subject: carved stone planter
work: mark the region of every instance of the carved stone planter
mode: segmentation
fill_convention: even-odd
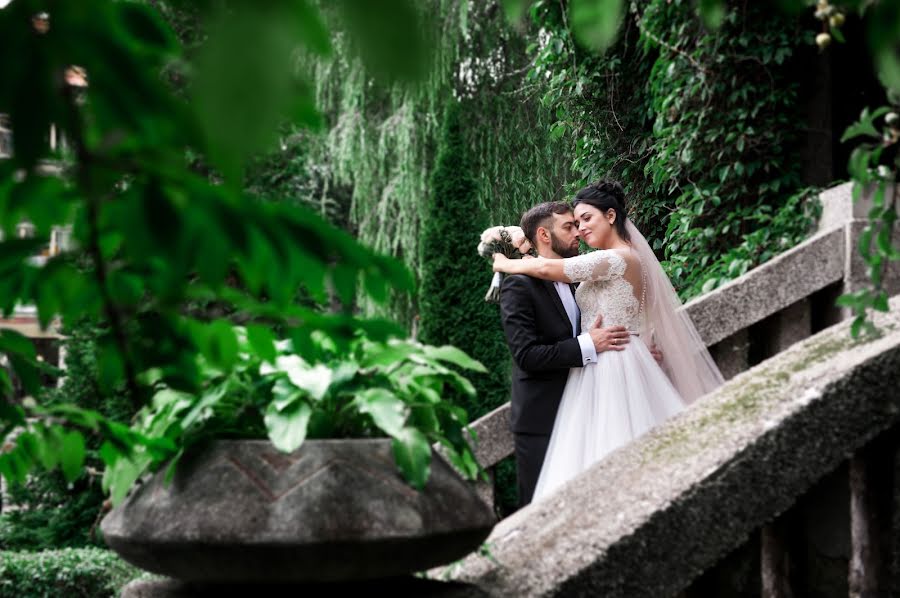
[[[408,486],[395,468],[389,439],[308,441],[296,453],[282,454],[266,441],[220,441],[180,464],[172,483],[166,487],[161,471],[104,518],[101,527],[107,544],[126,560],[143,569],[182,580],[201,583],[224,582],[306,583],[381,578],[403,575],[457,560],[478,547],[496,522],[491,511],[439,455],[434,455],[430,480],[421,493]]]

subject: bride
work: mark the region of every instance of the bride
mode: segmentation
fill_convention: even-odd
[[[600,352],[596,363],[570,370],[534,495],[534,501],[546,496],[610,452],[637,437],[683,409],[685,405],[720,385],[724,380],[691,322],[681,308],[681,302],[644,237],[626,217],[624,188],[617,182],[601,181],[580,190],[572,204],[582,240],[597,251],[566,259],[539,258],[511,260],[499,253],[494,255],[494,271],[525,275],[553,281],[580,282],[576,294],[584,331],[601,315],[604,326],[624,326],[643,341],[627,343],[621,351]],[[662,368],[652,356],[647,345],[655,341],[665,358]]]

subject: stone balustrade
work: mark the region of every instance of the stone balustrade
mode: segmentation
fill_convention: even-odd
[[[896,504],[900,479],[883,473],[898,471],[897,433],[900,422],[900,297],[893,298],[889,314],[878,314],[875,320],[883,334],[879,338],[852,340],[847,320],[794,345],[733,379],[661,426],[608,456],[548,498],[530,505],[498,523],[482,551],[437,574],[472,584],[492,596],[576,596],[637,597],[753,595],[777,596],[834,595],[840,580],[828,580],[832,593],[812,592],[811,572],[802,576],[807,582],[791,593],[789,579],[808,558],[806,545],[792,555],[793,565],[788,567],[789,542],[777,523],[793,508],[805,508],[807,537],[832,532],[826,511],[803,498],[841,467],[849,467],[850,477],[830,486],[843,496],[844,535],[853,555],[848,580],[847,561],[836,561],[851,596],[888,596],[888,584],[896,581],[900,539],[897,518],[890,515],[891,500]],[[749,542],[756,547],[757,590],[724,588],[722,580],[739,574],[732,570],[712,581],[709,574]],[[880,471],[866,457],[873,454],[884,457]],[[862,450],[878,436],[882,445]],[[879,496],[872,483],[885,479]],[[876,517],[877,502],[888,504]],[[893,531],[892,541],[880,536]],[[842,542],[827,540],[832,549]]]

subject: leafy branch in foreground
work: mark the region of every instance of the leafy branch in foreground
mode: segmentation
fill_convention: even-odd
[[[282,449],[294,445],[302,422],[314,424],[318,413],[341,417],[345,410],[323,411],[315,403],[274,392],[290,390],[287,382],[260,375],[252,360],[277,357],[276,339],[288,339],[297,359],[324,369],[323,342],[337,354],[352,354],[362,334],[376,344],[405,333],[392,321],[356,318],[351,308],[360,295],[382,303],[391,291],[408,292],[415,286],[408,270],[392,258],[375,253],[309,210],[286,202],[268,202],[242,191],[243,169],[251,155],[269,146],[282,118],[313,129],[321,120],[308,82],[295,63],[299,54],[310,60],[329,54],[331,34],[317,8],[306,0],[280,0],[268,3],[171,0],[151,6],[137,2],[16,0],[0,12],[0,113],[8,114],[13,132],[13,156],[0,163],[0,310],[7,316],[19,305],[35,305],[42,328],[57,323],[63,330],[84,319],[101,323],[97,344],[97,391],[110,395],[123,391],[141,416],[133,427],[72,404],[41,405],[40,367],[31,342],[20,334],[0,330],[0,349],[30,400],[15,402],[11,373],[0,368],[0,475],[19,483],[35,467],[60,468],[70,480],[82,472],[87,434],[101,438],[100,457],[107,466],[106,484],[120,500],[130,481],[201,439],[223,436],[271,436]],[[415,37],[394,35],[398,20],[365,21],[372,9],[348,0],[340,2],[337,14],[381,73],[411,78],[423,53],[403,45]],[[430,412],[411,401],[408,416],[394,433],[398,462],[416,484],[428,477],[423,439],[445,441],[462,452],[460,414],[432,406],[436,421],[415,419]],[[440,401],[438,378],[464,384],[437,366],[442,359],[425,351],[408,373],[399,364],[416,361],[414,350],[397,357],[397,369],[381,373],[403,387],[385,384],[361,406],[386,404],[388,395]],[[186,53],[155,7],[195,6],[202,17],[203,43]],[[62,254],[38,262],[32,259],[58,224],[72,226],[72,244]],[[35,225],[33,239],[16,239],[15,225],[23,220]],[[183,75],[184,87],[174,90],[163,73]],[[225,406],[242,417],[215,419],[215,408]],[[49,144],[50,131],[66,140],[62,152]],[[77,66],[87,86],[66,75]],[[408,15],[410,6],[401,0],[393,8]],[[198,304],[216,304],[216,312],[195,309]],[[258,40],[252,53],[246,51],[246,39]],[[233,322],[253,322],[245,331]],[[310,300],[298,307],[299,295]]]

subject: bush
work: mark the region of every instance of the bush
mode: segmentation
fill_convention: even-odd
[[[437,345],[450,344],[460,348],[479,361],[487,368],[488,374],[468,375],[478,393],[474,401],[460,395],[450,398],[465,408],[471,421],[509,401],[510,358],[501,324],[498,306],[484,302],[484,296],[491,279],[491,266],[476,254],[475,248],[482,230],[487,227],[486,212],[478,203],[477,187],[462,130],[459,103],[452,103],[447,110],[432,185],[431,201],[426,204],[423,216],[420,271],[422,275],[419,299],[421,322],[419,338],[422,342]],[[500,509],[508,512],[515,506],[514,481],[509,484],[509,475],[502,475],[504,482],[498,484],[501,490]]]
[[[453,344],[486,366],[489,374],[469,376],[479,394],[474,401],[458,399],[472,421],[509,400],[509,353],[506,347],[497,306],[484,302],[484,296],[491,279],[491,266],[476,254],[475,248],[482,230],[487,227],[486,217],[477,200],[477,187],[462,133],[459,104],[451,104],[445,117],[443,132],[432,183],[432,200],[426,204],[423,216],[421,263],[422,276],[419,299],[421,322],[419,341],[435,345]]]
[[[34,553],[0,552],[0,598],[96,598],[117,596],[121,587],[142,574],[139,570],[121,560],[112,552],[95,548],[51,550]]]
[[[34,472],[25,484],[10,487],[11,502],[23,508],[3,514],[0,521],[0,550],[40,550],[56,548],[102,545],[102,541],[92,533],[93,525],[97,522],[104,496],[98,478],[83,475],[71,483],[67,482],[59,471]],[[66,331],[66,338],[62,342],[66,352],[66,368],[61,388],[50,388],[41,401],[46,405],[72,403],[122,421],[129,421],[133,408],[121,393],[105,393],[92,382],[97,379],[96,339],[102,330],[96,325],[86,320]],[[98,442],[92,438],[88,443],[88,464],[96,469],[103,469],[97,456]]]

